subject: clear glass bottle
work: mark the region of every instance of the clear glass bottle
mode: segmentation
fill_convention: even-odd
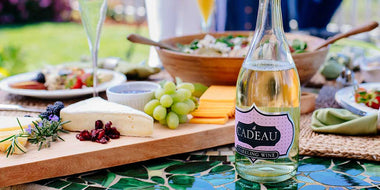
[[[283,181],[288,179],[295,175],[298,165],[298,158],[299,146],[298,142],[300,113],[300,86],[299,77],[286,40],[282,25],[282,21],[280,0],[260,0],[257,22],[254,37],[248,54],[241,68],[237,82],[236,114],[235,119],[235,143],[236,153],[235,158],[236,170],[241,177],[248,180],[264,183],[273,183]]]

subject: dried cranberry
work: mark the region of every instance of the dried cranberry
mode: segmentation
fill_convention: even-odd
[[[111,127],[112,126],[112,122],[110,121],[106,123],[105,126],[106,127]]]
[[[87,139],[82,138],[84,137],[79,134],[77,134],[76,137],[78,139],[81,141],[85,141]]]
[[[92,129],[91,132],[91,140],[94,141],[97,139],[97,133],[95,129]]]
[[[95,129],[102,129],[103,127],[103,122],[101,120],[97,120],[95,123]]]
[[[80,132],[80,136],[81,136],[86,140],[91,140],[91,136],[88,130],[84,130]]]
[[[117,131],[116,127],[112,127],[110,131],[110,134],[116,134],[117,132]]]
[[[83,130],[78,134],[75,137],[81,141],[87,140],[91,140],[91,141],[104,144],[108,142],[111,139],[115,139],[120,138],[120,132],[115,128],[117,127],[110,127],[112,126],[112,122],[110,121],[103,125],[103,123],[101,120],[97,120],[95,123],[95,129],[93,129],[89,132],[88,130]]]
[[[106,135],[109,135],[111,132],[111,125],[105,125],[105,128],[104,128]]]
[[[105,135],[105,131],[102,129],[100,129],[98,133],[97,139],[99,140],[103,138]]]
[[[111,139],[115,139],[120,138],[120,135],[118,134],[113,134],[109,136]]]
[[[99,142],[103,144],[107,143],[109,141],[104,137],[100,139]]]

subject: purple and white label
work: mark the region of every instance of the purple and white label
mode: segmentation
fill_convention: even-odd
[[[293,142],[294,136],[294,124],[288,113],[282,114],[267,114],[263,113],[254,106],[249,111],[242,111],[236,108],[235,121],[235,147],[237,152],[242,155],[246,156],[254,163],[258,159],[275,159],[287,155]]]

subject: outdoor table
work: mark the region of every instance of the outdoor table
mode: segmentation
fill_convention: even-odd
[[[62,189],[137,189],[253,189],[356,189],[361,188],[376,189],[380,188],[380,157],[378,152],[379,136],[359,137],[351,137],[345,136],[316,134],[309,128],[311,114],[301,115],[300,150],[300,160],[297,175],[287,181],[275,184],[259,184],[247,181],[238,177],[234,167],[234,151],[233,144],[194,152],[160,158],[94,171],[38,181],[26,184],[17,185],[4,189],[47,189],[51,188]],[[0,90],[0,102],[16,104],[32,107],[43,107],[52,104],[55,100],[44,100],[8,94]],[[90,97],[90,96],[63,101],[66,105]],[[10,112],[0,111],[0,115],[20,115],[20,112]],[[105,98],[105,93],[100,94]]]

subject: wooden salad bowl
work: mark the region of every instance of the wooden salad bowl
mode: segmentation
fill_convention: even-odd
[[[166,49],[156,48],[161,61],[164,67],[172,77],[180,77],[183,81],[192,82],[198,82],[207,85],[236,85],[236,81],[242,64],[245,58],[241,57],[215,57],[195,55],[168,50]],[[308,82],[317,71],[324,61],[328,52],[328,48],[323,48],[317,51],[308,52],[297,54],[293,54],[293,58],[297,68],[301,84]],[[295,34],[290,34],[286,34],[288,40],[299,39],[306,42],[309,47],[305,50],[313,49],[326,40],[316,37],[307,35]],[[206,34],[197,34],[195,35],[190,35],[171,38],[160,41],[175,47],[178,43],[183,44],[189,44],[195,39],[202,39]],[[250,32],[238,32],[234,32],[212,33],[210,34],[216,38],[230,35],[236,36],[240,35],[249,36]]]

